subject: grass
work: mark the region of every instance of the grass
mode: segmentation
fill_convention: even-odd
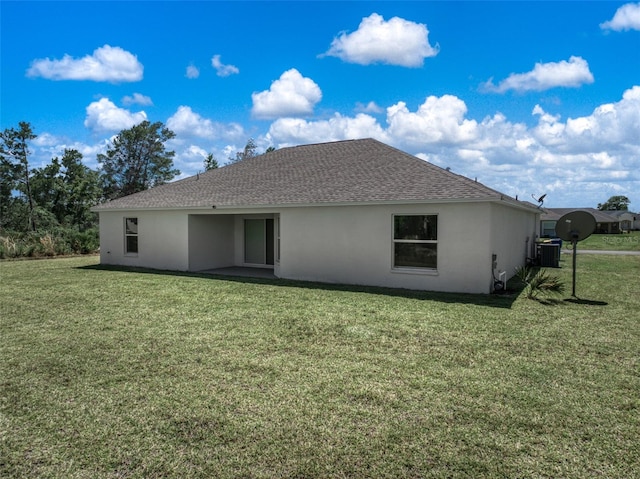
[[[71,478],[235,478],[591,477],[640,478],[640,298],[638,294],[640,257],[581,255],[578,259],[577,299],[542,302],[524,299],[523,295],[485,296],[425,293],[257,280],[237,280],[97,267],[95,258],[0,262],[0,477]],[[562,268],[554,271],[571,284],[570,256],[563,255]]]
[[[594,234],[582,241],[578,242],[578,250],[598,250],[621,251],[640,251],[640,231],[633,231],[627,234],[617,234],[613,235],[603,234]],[[563,242],[563,247],[571,248],[571,242]]]

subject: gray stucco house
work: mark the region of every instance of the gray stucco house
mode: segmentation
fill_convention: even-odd
[[[271,269],[278,278],[439,291],[491,293],[497,276],[508,277],[533,254],[540,211],[530,203],[522,202],[373,139],[361,139],[284,148],[96,206],[100,219],[101,263],[181,271],[200,271],[235,266]]]

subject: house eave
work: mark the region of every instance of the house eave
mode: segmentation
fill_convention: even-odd
[[[151,207],[138,206],[136,207],[113,207],[97,206],[91,208],[90,211],[97,213],[107,212],[122,211],[173,211],[196,210],[208,210],[215,209],[215,206],[179,206],[171,207],[167,206]]]
[[[104,212],[125,211],[222,211],[229,212],[235,210],[265,210],[318,207],[335,207],[391,205],[447,204],[484,203],[497,203],[539,214],[540,212],[537,208],[503,196],[481,198],[448,198],[381,200],[361,201],[344,201],[334,202],[290,203],[250,204],[217,204],[193,206],[188,205],[178,206],[160,206],[146,207],[142,206],[128,207],[116,207],[110,208],[104,205],[92,208],[91,211],[98,213]]]
[[[216,206],[216,209],[223,210],[246,209],[275,209],[298,208],[321,207],[337,207],[360,206],[394,205],[421,204],[428,204],[484,202],[489,201],[486,199],[431,199],[427,200],[423,199],[406,199],[402,200],[383,200],[361,201],[322,202],[304,203],[283,203],[265,204],[227,205]]]
[[[540,214],[540,210],[533,206],[522,203],[516,200],[510,200],[506,197],[496,197],[494,198],[452,198],[396,200],[361,201],[347,202],[327,202],[305,203],[260,204],[232,205],[219,205],[214,208],[218,210],[257,209],[277,209],[294,208],[317,207],[341,207],[354,206],[399,205],[440,204],[449,204],[453,203],[457,204],[474,203],[496,203],[505,205],[527,211],[533,213]]]
[[[540,215],[544,212],[539,208],[534,205],[516,200],[508,197],[502,197],[499,199],[492,200],[496,203],[506,204],[509,206],[519,209]]]

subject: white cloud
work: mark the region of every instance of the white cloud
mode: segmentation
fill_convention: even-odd
[[[66,137],[45,132],[37,135],[39,136],[31,143],[33,164],[38,167],[43,167],[50,164],[52,158],[57,157],[62,157],[66,149],[72,149],[81,153],[83,157],[82,160],[83,164],[93,169],[98,168],[97,157],[98,153],[105,153],[109,144],[109,139],[103,139],[96,143],[91,145],[70,139]]]
[[[200,73],[199,69],[195,66],[193,65],[189,65],[188,67],[187,65],[185,76],[190,79],[195,79],[199,77]]]
[[[144,67],[132,53],[126,51],[119,47],[112,47],[108,44],[93,51],[93,55],[88,55],[80,59],[75,59],[66,54],[61,60],[41,59],[34,60],[27,72],[28,77],[41,77],[52,80],[86,80],[117,83],[122,82],[133,82],[142,80]]]
[[[546,113],[537,105],[533,113],[540,116],[538,125],[533,129],[533,133],[539,142],[545,146],[556,145],[561,152],[567,151],[576,153],[589,152],[600,153],[604,151],[611,153],[640,148],[640,142],[638,134],[640,130],[640,86],[635,86],[630,89],[626,90],[619,102],[600,105],[588,116],[567,119],[565,123],[561,122],[559,116],[553,116]]]
[[[271,142],[279,147],[301,144],[369,137],[376,138],[428,161],[484,183],[491,187],[525,200],[548,192],[548,206],[593,206],[614,194],[625,194],[633,199],[635,191],[640,191],[640,120],[640,85],[626,90],[619,101],[598,106],[587,116],[562,120],[560,116],[546,112],[537,104],[532,113],[539,121],[534,127],[508,121],[504,115],[498,113],[480,120],[469,118],[465,102],[460,98],[450,95],[428,97],[414,112],[402,101],[388,108],[385,126],[372,116],[361,113],[351,118],[337,114],[330,119],[313,121],[293,118],[281,118],[272,123],[267,136]]]
[[[294,118],[282,118],[275,121],[269,129],[269,135],[279,147],[307,143],[314,143],[372,137],[388,143],[389,137],[382,127],[378,124],[375,118],[365,114],[358,114],[354,118],[346,117],[336,113],[330,120],[310,121]]]
[[[181,178],[189,175],[185,174],[184,171],[201,172],[204,170],[204,160],[207,156],[210,153],[200,146],[196,145],[188,145],[185,147],[174,149],[176,153],[174,161],[175,166],[182,172]],[[171,148],[175,148],[173,144]]]
[[[46,133],[39,134],[33,141],[32,139],[32,144],[40,148],[45,148],[59,145],[60,139],[54,135],[44,132]]]
[[[224,77],[230,76],[230,75],[239,73],[239,69],[233,65],[225,65],[220,61],[221,55],[214,55],[211,61],[212,65],[216,70],[217,76]]]
[[[557,87],[578,87],[584,84],[588,84],[593,83],[594,79],[592,74],[589,69],[587,61],[580,57],[571,56],[569,61],[565,61],[545,63],[537,63],[532,71],[524,73],[512,74],[496,86],[491,79],[480,87],[484,90],[500,93],[510,90],[514,90],[518,92],[535,91],[542,91]]]
[[[593,206],[611,196],[614,183],[628,195],[635,191],[640,191],[640,176],[633,172],[640,171],[640,141],[636,132],[640,129],[640,87],[636,86],[626,91],[619,102],[597,106],[591,115],[562,121],[560,116],[547,113],[537,104],[532,113],[538,117],[538,124],[532,128],[506,122],[499,128],[484,120],[479,125],[479,137],[471,144],[476,145],[483,144],[481,149],[490,164],[485,168],[477,168],[474,164],[459,165],[468,175],[488,179],[491,186],[512,195],[520,194],[521,199],[527,189],[536,194],[549,193],[549,200],[556,206]]]
[[[546,146],[558,145],[562,143],[565,127],[564,123],[560,122],[560,116],[547,113],[538,105],[536,105],[531,114],[539,116],[538,125],[534,128],[532,132],[540,143]]]
[[[611,20],[605,22],[600,25],[601,29],[608,30],[622,31],[629,30],[640,30],[640,3],[628,3],[618,8]]]
[[[395,16],[386,22],[380,14],[374,13],[367,17],[362,19],[357,31],[350,33],[342,33],[334,39],[329,49],[324,55],[337,57],[346,62],[364,65],[379,63],[409,67],[422,67],[425,58],[437,55],[440,47],[432,47],[429,43],[428,36],[429,32],[426,25],[412,22]]]
[[[103,98],[98,101],[93,102],[87,106],[86,111],[87,115],[83,125],[95,132],[116,132],[132,127],[148,119],[144,111],[133,113],[128,110],[117,107],[113,102],[106,98]]]
[[[236,139],[244,135],[243,129],[240,125],[235,123],[227,124],[218,123],[211,120],[207,119],[196,113],[188,106],[180,106],[174,114],[167,120],[166,125],[168,128],[181,137],[185,137],[190,138],[195,137],[211,139],[225,138],[228,139]]]
[[[207,157],[208,153],[207,151],[200,147],[195,145],[190,145],[189,147],[185,149],[184,153],[185,157],[195,158],[201,160],[201,161],[205,159]]]
[[[357,102],[355,110],[356,112],[374,114],[379,114],[384,112],[385,110],[374,102],[373,100],[366,104]]]
[[[131,96],[127,96],[123,97],[122,102],[125,106],[130,106],[136,104],[143,106],[149,106],[154,105],[150,97],[143,95],[139,93],[135,93]]]
[[[473,140],[477,135],[477,121],[464,119],[467,109],[465,103],[457,97],[450,95],[445,95],[441,97],[429,96],[416,112],[410,112],[405,103],[401,102],[387,108],[387,121],[389,125],[388,131],[393,137],[402,138],[403,142],[407,142],[414,145],[433,143],[452,144]]]
[[[253,117],[264,119],[286,116],[302,116],[311,114],[316,103],[322,99],[322,93],[318,85],[311,79],[303,76],[295,69],[290,69],[282,74],[280,78],[272,83],[270,89],[262,92],[252,94],[253,105],[252,112]]]
[[[179,106],[177,110],[167,121],[167,127],[178,135],[182,135],[206,138],[215,136],[215,127],[212,121],[204,118],[192,111],[191,107],[185,106]]]

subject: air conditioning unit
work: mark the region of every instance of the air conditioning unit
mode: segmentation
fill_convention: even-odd
[[[541,244],[540,247],[540,266],[545,267],[552,267],[556,268],[559,267],[560,249],[560,244]]]

